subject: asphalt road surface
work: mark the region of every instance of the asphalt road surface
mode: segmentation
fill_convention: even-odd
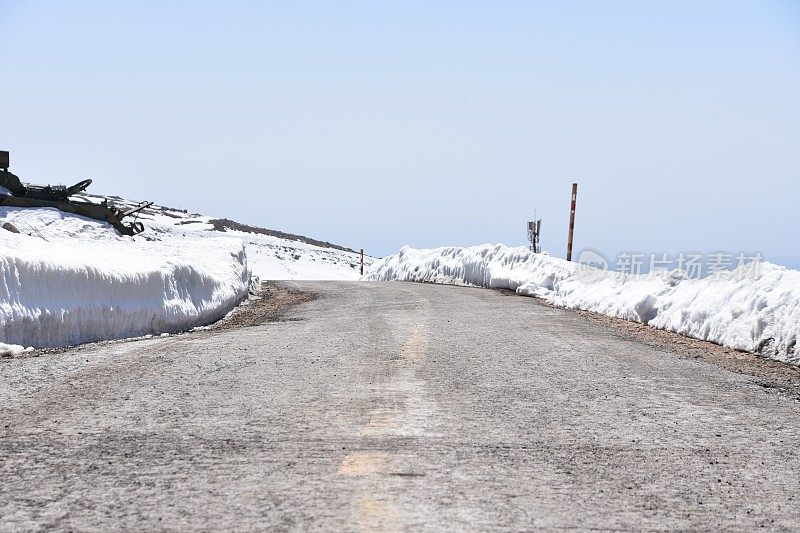
[[[85,530],[129,529],[390,530],[590,529],[635,530],[800,529],[800,413],[794,368],[765,365],[785,379],[786,388],[754,371],[736,371],[669,342],[655,343],[579,313],[552,308],[531,299],[488,290],[404,283],[302,283],[284,283],[256,307],[295,290],[316,294],[314,299],[256,315],[251,327],[232,327],[143,341],[108,343],[0,361],[0,530],[44,529]]]

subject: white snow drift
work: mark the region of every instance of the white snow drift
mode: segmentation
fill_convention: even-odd
[[[0,229],[0,355],[14,355],[29,347],[51,347],[73,345],[90,341],[175,332],[211,323],[221,318],[247,296],[251,273],[263,279],[359,279],[359,256],[353,252],[243,231],[215,231],[210,217],[153,205],[138,216],[147,229],[136,237],[121,236],[108,224],[53,209],[0,207],[0,224],[11,223],[20,233]],[[135,205],[120,198],[111,198],[112,202],[121,207]],[[83,199],[100,202],[101,197],[87,195]]]
[[[39,237],[0,231],[0,342],[25,346],[44,347],[71,345],[94,340],[121,338],[183,330],[215,321],[225,315],[247,295],[250,277],[243,245],[226,239],[211,239],[182,246],[121,239],[89,240],[72,239],[47,241]],[[53,210],[39,210],[52,217],[61,215]]]
[[[374,263],[363,278],[370,280],[396,280],[459,284],[515,290],[519,294],[540,297],[558,306],[588,310],[638,322],[738,349],[760,353],[768,357],[798,365],[800,360],[796,344],[800,329],[800,272],[763,262],[757,270],[746,265],[726,276],[690,279],[679,270],[662,277],[627,275],[583,268],[574,263],[541,254],[535,254],[522,247],[515,248],[488,244],[466,248],[449,247],[419,250],[406,247],[397,254]]]

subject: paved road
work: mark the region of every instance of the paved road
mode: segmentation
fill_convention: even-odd
[[[800,404],[791,395],[758,384],[757,379],[627,337],[595,320],[496,291],[414,284],[299,283],[285,285],[317,293],[317,298],[289,309],[283,320],[251,327],[85,347],[62,353],[0,361],[0,529],[316,529],[513,530],[548,529],[797,529],[800,525]]]

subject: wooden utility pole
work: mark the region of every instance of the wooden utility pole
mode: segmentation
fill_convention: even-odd
[[[364,271],[364,251],[362,248],[360,251],[360,273],[363,277]]]
[[[574,231],[575,213],[576,207],[577,187],[577,183],[573,183],[572,186],[571,202],[570,213],[569,228],[566,260],[571,261],[572,257],[573,241]]]

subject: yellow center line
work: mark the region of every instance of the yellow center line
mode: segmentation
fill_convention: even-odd
[[[389,461],[391,457],[389,453],[364,451],[356,451],[348,454],[341,462],[337,471],[337,475],[353,477],[375,474],[387,473]]]
[[[366,437],[389,434],[399,431],[402,423],[398,419],[397,415],[384,409],[379,409],[374,412],[366,426],[359,432],[359,436]]]
[[[399,354],[402,361],[418,361],[423,358],[427,350],[428,339],[423,328],[418,325],[413,326],[405,343]]]
[[[399,361],[402,365],[393,379],[404,392],[405,400],[399,410],[382,407],[375,410],[366,426],[358,434],[362,437],[376,437],[381,435],[402,434],[413,434],[424,420],[414,409],[418,409],[420,388],[413,376],[413,369],[408,365],[421,361],[425,356],[428,346],[428,337],[423,326],[413,325],[399,353]],[[389,499],[389,495],[380,493],[380,486],[375,486],[373,481],[369,487],[363,486],[357,510],[359,528],[363,531],[385,531],[398,529],[398,510]],[[342,460],[336,472],[338,476],[351,477],[379,476],[391,474],[392,470],[394,455],[388,452],[361,450],[348,453]]]
[[[359,503],[359,526],[362,531],[392,531],[397,530],[397,514],[396,510],[392,505],[369,496],[363,496]]]

